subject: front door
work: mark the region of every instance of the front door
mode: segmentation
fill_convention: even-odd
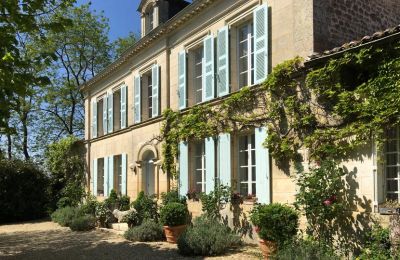
[[[153,195],[155,192],[155,182],[154,169],[154,165],[153,160],[148,160],[150,161],[146,161],[145,165],[145,172],[146,180],[145,185],[146,185],[145,189],[145,193],[148,195]]]

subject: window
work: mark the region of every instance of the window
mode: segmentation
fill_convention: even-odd
[[[239,88],[252,85],[254,82],[254,73],[253,75],[254,67],[254,46],[253,23],[248,23],[243,25],[238,28],[238,56],[239,60],[238,62]]]
[[[147,76],[147,91],[148,95],[147,96],[148,112],[148,118],[151,118],[152,116],[152,75],[150,74],[148,75]]]
[[[98,158],[97,163],[97,195],[100,196],[104,196],[104,158]]]
[[[117,155],[113,157],[114,162],[113,163],[114,167],[113,172],[113,188],[117,193],[121,193],[122,191],[122,155]]]
[[[193,148],[193,160],[194,164],[193,171],[195,188],[197,192],[205,192],[206,190],[206,165],[205,150],[205,146],[204,141],[202,142],[194,143]]]
[[[254,195],[256,194],[256,179],[255,146],[255,133],[249,135],[239,136],[239,167],[238,171],[239,175],[239,190],[240,194],[245,195],[249,194]]]
[[[113,131],[116,131],[121,129],[121,89],[119,89],[113,92]]]
[[[104,135],[103,120],[103,106],[105,105],[104,102],[104,97],[97,102],[97,137],[103,136]]]
[[[146,34],[147,34],[152,30],[154,29],[154,10],[153,8],[149,8],[146,14]]]
[[[193,91],[194,103],[197,104],[202,102],[202,77],[203,57],[203,46],[201,46],[194,50],[193,51],[193,64],[192,62],[193,70]]]
[[[387,131],[387,139],[385,147],[385,167],[386,189],[386,199],[389,200],[400,201],[400,195],[399,191],[400,183],[400,146],[399,127],[396,127]]]
[[[150,119],[152,116],[152,75],[151,71],[142,75],[141,80],[141,120],[144,121]]]

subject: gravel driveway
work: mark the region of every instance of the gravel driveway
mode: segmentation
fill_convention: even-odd
[[[176,246],[165,242],[140,243],[136,243],[125,240],[122,236],[110,232],[106,232],[98,230],[87,232],[73,232],[56,224],[49,221],[39,221],[18,224],[4,225],[0,225],[0,259],[71,259],[178,259],[193,259],[183,257],[178,254]],[[256,259],[260,259],[261,255],[257,247],[246,246],[240,251],[231,252],[227,255],[220,257],[213,257],[205,259],[244,259],[247,260]],[[204,259],[200,257],[195,259]]]

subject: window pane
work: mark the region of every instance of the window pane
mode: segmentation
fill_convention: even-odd
[[[393,200],[396,201],[398,200],[398,194],[396,193],[388,193],[386,197],[388,199],[386,200],[393,201]]]
[[[240,177],[240,181],[243,182],[247,182],[248,180],[248,168],[246,167],[241,167],[239,170]]]
[[[240,183],[240,194],[245,195],[249,194],[248,193],[248,183]]]
[[[386,152],[393,152],[397,151],[397,145],[398,141],[396,140],[390,140],[386,142]]]
[[[252,168],[252,181],[256,181],[256,168],[254,165]]]
[[[255,161],[256,153],[255,155],[255,150],[253,150],[251,151],[252,157],[252,166],[255,166],[256,162]]]
[[[256,183],[252,183],[252,195],[256,195]]]
[[[198,192],[202,192],[202,184],[200,183],[201,184],[196,184],[196,191]]]
[[[397,137],[397,128],[395,127],[393,128],[392,128],[388,130],[387,131],[387,138],[390,139],[396,139]]]
[[[246,150],[247,150],[247,144],[248,144],[247,140],[247,136],[240,136],[239,139],[239,148],[241,151]]]
[[[201,183],[202,181],[202,171],[200,170],[196,170],[195,182],[197,183]]]
[[[387,167],[386,176],[388,178],[398,178],[398,169],[399,171],[398,167]]]
[[[398,191],[398,181],[396,180],[387,180],[387,191]]]
[[[397,161],[398,155],[397,153],[390,153],[392,154],[387,154],[386,157],[386,164],[389,165],[397,165]]]
[[[243,151],[239,153],[239,166],[247,166],[248,164],[248,155],[246,151]]]

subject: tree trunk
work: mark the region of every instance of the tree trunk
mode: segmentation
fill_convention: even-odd
[[[26,161],[30,160],[30,156],[28,150],[28,121],[27,123],[28,114],[27,112],[23,112],[23,117],[21,118],[23,130],[23,150],[24,156]]]
[[[6,134],[7,136],[8,152],[8,159],[11,160],[12,158],[12,141],[11,134],[9,133]]]

